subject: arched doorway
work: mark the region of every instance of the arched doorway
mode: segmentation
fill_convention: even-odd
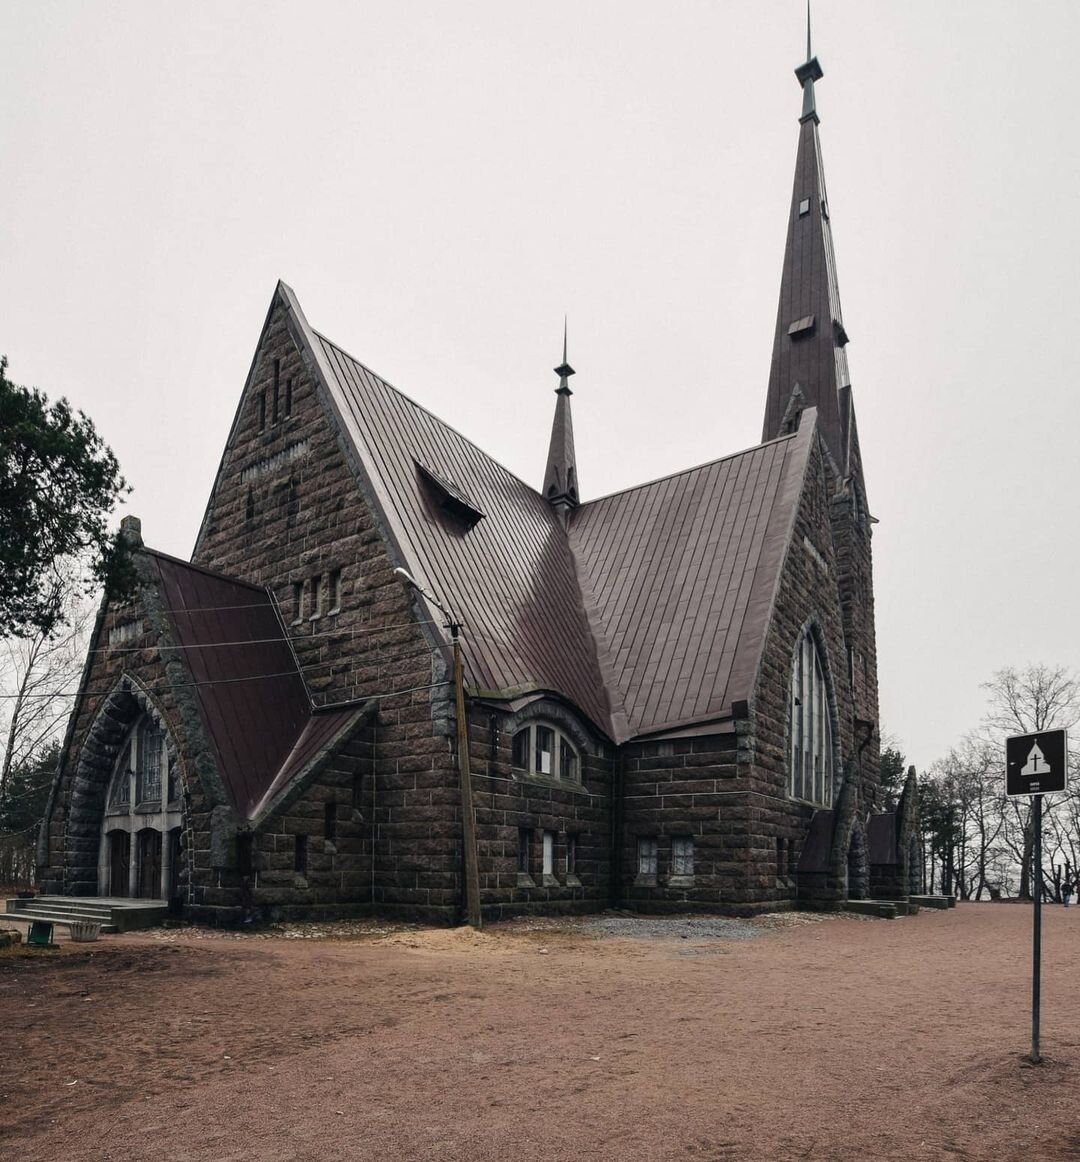
[[[176,752],[156,715],[148,711],[137,717],[119,747],[105,799],[98,873],[98,895],[169,900],[179,894],[181,807],[179,781],[176,770]]]

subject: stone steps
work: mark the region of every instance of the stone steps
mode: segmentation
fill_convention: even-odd
[[[946,909],[956,907],[956,896],[934,895],[917,895],[909,898],[916,904],[923,907],[938,909]]]
[[[903,901],[859,900],[846,900],[843,905],[844,911],[891,920],[902,914],[898,905],[902,905]],[[903,910],[906,915],[907,908]]]
[[[154,900],[53,896],[41,896],[29,899],[8,899],[5,918],[29,921],[42,920],[66,926],[78,921],[90,921],[100,923],[102,933],[119,932],[154,926],[162,922],[168,914],[168,905],[163,901]]]

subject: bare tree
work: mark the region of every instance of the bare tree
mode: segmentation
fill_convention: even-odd
[[[0,837],[5,866],[20,866],[31,860],[35,836],[33,822],[15,833],[7,833],[7,817],[18,813],[9,797],[26,793],[18,789],[16,775],[27,772],[58,740],[70,714],[85,652],[87,632],[92,618],[91,606],[81,601],[69,601],[66,624],[52,635],[41,629],[28,636],[8,638],[0,644],[0,737],[4,741],[0,761]]]
[[[1080,721],[1080,678],[1065,667],[1036,664],[1021,669],[1007,667],[997,671],[983,687],[989,694],[989,703],[980,734],[981,738],[1003,757],[1005,736],[1052,729],[1068,729]],[[1015,854],[1020,867],[1019,898],[1030,899],[1032,894],[1033,813],[1028,799],[1012,798],[1004,807],[1003,839]]]

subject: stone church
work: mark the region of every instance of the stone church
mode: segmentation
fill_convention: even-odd
[[[488,918],[526,911],[644,910],[750,912],[798,906],[839,907],[850,897],[900,898],[917,888],[913,789],[888,812],[881,793],[870,516],[841,311],[814,91],[823,70],[813,56],[795,70],[802,89],[797,154],[761,443],[697,467],[595,500],[582,499],[571,423],[571,368],[564,351],[540,492],[311,327],[292,289],[276,286],[189,563],[144,546],[138,520],[123,521],[140,580],[133,596],[101,607],[39,843],[39,879],[45,893],[164,899],[188,918],[213,921],[382,913],[456,922],[471,895]],[[459,627],[464,676],[456,687],[452,637]]]

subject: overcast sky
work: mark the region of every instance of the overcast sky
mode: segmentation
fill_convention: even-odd
[[[13,379],[68,398],[92,416],[135,488],[126,509],[140,516],[149,545],[188,557],[276,279],[290,283],[313,325],[536,486],[542,481],[564,313],[568,313],[579,473],[585,500],[741,449],[760,439],[801,104],[793,69],[806,52],[802,2],[385,2],[73,3],[0,1],[0,343]],[[1006,664],[1080,664],[1076,338],[1080,273],[1080,138],[1076,118],[1080,4],[816,0],[813,46],[826,71],[816,93],[870,507],[879,520],[874,539],[882,726],[921,768],[940,756],[983,712],[982,681]]]

